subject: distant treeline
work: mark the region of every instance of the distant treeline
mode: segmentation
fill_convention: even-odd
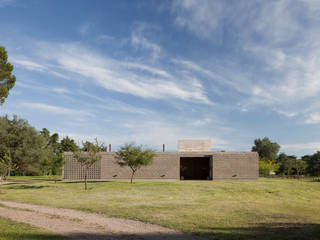
[[[82,151],[86,151],[91,142],[85,142],[82,148],[75,143],[75,141],[67,136],[60,140],[57,133],[50,134],[49,130],[44,128],[40,131],[38,131],[25,120],[15,116],[10,120],[7,115],[0,118],[0,176],[9,174],[14,175],[54,175],[61,174],[61,171],[64,160],[62,152],[82,150]],[[106,147],[101,146],[102,150],[106,150]]]
[[[49,130],[44,128],[39,132],[25,120],[15,116],[10,120],[7,115],[0,118],[0,176],[9,175],[56,175],[61,174],[62,166],[64,162],[63,152],[87,151],[93,143],[87,141],[78,146],[73,139],[66,137],[60,140],[57,133],[50,134]],[[252,151],[258,152],[260,158],[259,165],[259,171],[260,175],[265,176],[274,174],[287,176],[298,175],[320,176],[320,151],[311,155],[306,155],[300,158],[293,155],[287,155],[284,153],[278,154],[280,149],[280,145],[271,141],[267,138],[255,139]],[[106,145],[99,145],[100,151],[106,151]]]
[[[280,149],[280,145],[276,142],[272,142],[266,137],[262,139],[256,139],[252,148],[252,151],[258,152],[260,158],[259,165],[259,172],[261,176],[277,175],[288,176],[299,176],[303,175],[314,176],[320,176],[320,151],[317,152],[311,155],[306,155],[299,158],[293,155],[287,155],[283,153],[278,154]]]

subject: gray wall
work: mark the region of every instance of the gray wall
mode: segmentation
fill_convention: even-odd
[[[180,157],[199,157],[208,156],[212,157],[212,163],[213,180],[218,179],[258,179],[258,154],[254,152],[175,152],[159,152],[153,163],[147,167],[143,167],[135,173],[135,179],[180,179]],[[106,153],[101,153],[102,159],[91,167],[88,178],[91,179],[129,179],[131,175],[131,170],[127,167],[121,167],[115,162],[115,153],[104,152]],[[65,157],[66,161],[63,170],[63,180],[78,180],[84,178],[84,169],[73,158],[72,153],[65,153]]]

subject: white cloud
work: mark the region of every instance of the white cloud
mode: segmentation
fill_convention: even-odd
[[[311,113],[309,117],[309,118],[304,121],[306,124],[320,124],[320,113]]]
[[[41,103],[29,102],[24,102],[26,103],[21,103],[20,106],[27,108],[43,111],[52,113],[57,114],[72,116],[79,116],[79,115],[88,117],[92,117],[94,115],[90,112],[85,110],[77,110],[69,108],[58,106],[50,105]]]
[[[213,104],[208,98],[205,90],[199,80],[195,86],[195,81],[191,81],[187,79],[180,79],[177,76],[173,77],[164,70],[152,67],[145,64],[130,62],[125,63],[108,57],[101,56],[100,54],[90,51],[83,46],[75,43],[63,44],[45,43],[38,43],[36,52],[39,53],[34,57],[45,64],[42,65],[49,69],[48,72],[54,74],[53,72],[63,75],[65,78],[82,79],[82,84],[84,84],[84,78],[88,85],[88,80],[93,83],[108,90],[138,96],[144,98],[162,99],[166,100],[175,98],[180,100],[196,102],[208,104]],[[29,65],[25,66],[27,69],[32,70]],[[155,76],[150,76],[147,72]],[[135,71],[139,69],[144,71]]]
[[[304,150],[315,152],[320,150],[320,142],[311,142],[309,143],[288,144],[281,144],[281,149],[297,152],[302,151],[306,151]]]
[[[42,72],[46,70],[47,68],[44,66],[36,62],[30,60],[24,59],[19,59],[14,57],[10,57],[10,61],[14,64],[25,68],[29,70],[37,71]]]
[[[191,0],[179,0],[173,2],[173,6],[172,10],[176,15],[176,22],[179,26],[187,28],[201,37],[210,38],[214,41],[220,41],[223,27],[222,28],[221,23],[226,16],[223,15],[223,11],[224,7],[223,1],[201,0],[203,1]],[[215,35],[212,39],[212,32],[215,32]]]
[[[151,53],[152,58],[155,59],[159,58],[161,51],[161,47],[157,44],[149,40],[145,37],[145,31],[149,28],[151,28],[151,26],[144,24],[141,23],[136,26],[136,27],[132,32],[131,37],[131,41],[132,45],[137,47],[140,48],[150,51]]]
[[[221,43],[225,34],[233,40],[231,47],[237,50],[237,56],[241,57],[242,61],[232,58],[229,63],[225,60],[216,59],[216,64],[207,68],[185,62],[180,63],[213,79],[217,82],[231,87],[243,95],[240,102],[247,110],[255,106],[266,105],[278,113],[288,117],[292,117],[305,112],[305,108],[312,102],[319,101],[320,85],[319,54],[320,20],[319,16],[320,10],[319,1],[299,0],[293,4],[290,0],[270,1],[236,1],[231,4],[227,1],[221,1],[201,0],[201,4],[196,0],[176,0],[172,6],[172,13],[175,17],[178,26],[186,28],[198,36],[212,42],[214,44]],[[292,110],[287,111],[288,107]]]
[[[92,28],[93,26],[93,24],[89,22],[88,22],[81,24],[79,28],[79,33],[82,35],[87,35]]]
[[[138,63],[126,62],[122,64],[129,69],[138,69],[149,72],[150,73],[154,75],[157,75],[161,77],[168,78],[172,78],[172,76],[167,72],[165,70],[159,69],[142,64]]]
[[[203,126],[210,124],[212,121],[210,118],[203,118],[205,119],[200,119],[192,122],[191,124],[196,127]]]

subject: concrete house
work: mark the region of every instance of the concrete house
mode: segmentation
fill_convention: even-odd
[[[136,172],[135,179],[155,179],[178,180],[206,180],[231,179],[258,180],[258,154],[255,152],[211,152],[211,140],[178,140],[178,152],[158,152],[156,157],[151,165],[142,168]],[[93,180],[105,180],[130,179],[131,170],[127,167],[121,167],[116,163],[115,152],[101,152],[102,159],[91,167],[88,178]],[[73,158],[73,153],[65,153],[65,163],[63,169],[63,180],[78,180],[84,178],[84,169]]]

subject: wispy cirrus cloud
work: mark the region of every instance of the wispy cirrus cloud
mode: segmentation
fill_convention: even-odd
[[[58,114],[72,116],[81,116],[92,117],[93,115],[92,113],[86,110],[78,110],[71,108],[69,108],[58,106],[46,104],[33,102],[24,102],[26,103],[21,103],[20,106],[31,109],[43,111],[55,114]]]
[[[230,87],[243,95],[239,99],[240,106],[247,110],[263,105],[268,106],[270,110],[291,118],[307,113],[305,110],[311,102],[319,101],[320,85],[320,72],[319,67],[320,61],[318,57],[320,53],[318,39],[320,35],[319,24],[320,4],[316,1],[298,0],[294,5],[288,0],[261,2],[247,1],[231,1],[233,2],[204,0],[200,3],[195,0],[177,0],[172,3],[171,11],[178,27],[187,29],[200,38],[210,42],[214,45],[221,44],[225,35],[233,37],[232,48],[237,49],[238,53],[246,62],[238,61],[236,57],[223,62],[216,60],[217,64],[209,67],[202,67],[186,62],[181,63],[198,72],[208,76],[215,81]],[[232,63],[232,67],[228,68],[228,61]],[[305,123],[311,122],[307,120]]]
[[[187,79],[181,79],[177,76],[173,76],[162,69],[158,69],[149,65],[135,62],[124,62],[101,55],[93,51],[89,50],[84,46],[76,43],[59,44],[42,42],[38,44],[36,52],[39,54],[33,56],[43,63],[41,69],[45,69],[53,74],[58,73],[66,78],[74,78],[79,75],[82,79],[87,79],[91,81],[95,84],[108,90],[136,96],[144,98],[163,99],[179,99],[185,101],[197,102],[207,104],[212,104],[208,97],[204,88],[200,82],[191,81]],[[25,60],[15,60],[19,65],[29,70],[33,70],[37,71],[37,64],[34,60],[32,64],[25,56]]]
[[[309,151],[314,152],[319,151],[320,147],[320,142],[310,142],[308,143],[287,144],[281,144],[281,148],[282,150],[291,151]]]

